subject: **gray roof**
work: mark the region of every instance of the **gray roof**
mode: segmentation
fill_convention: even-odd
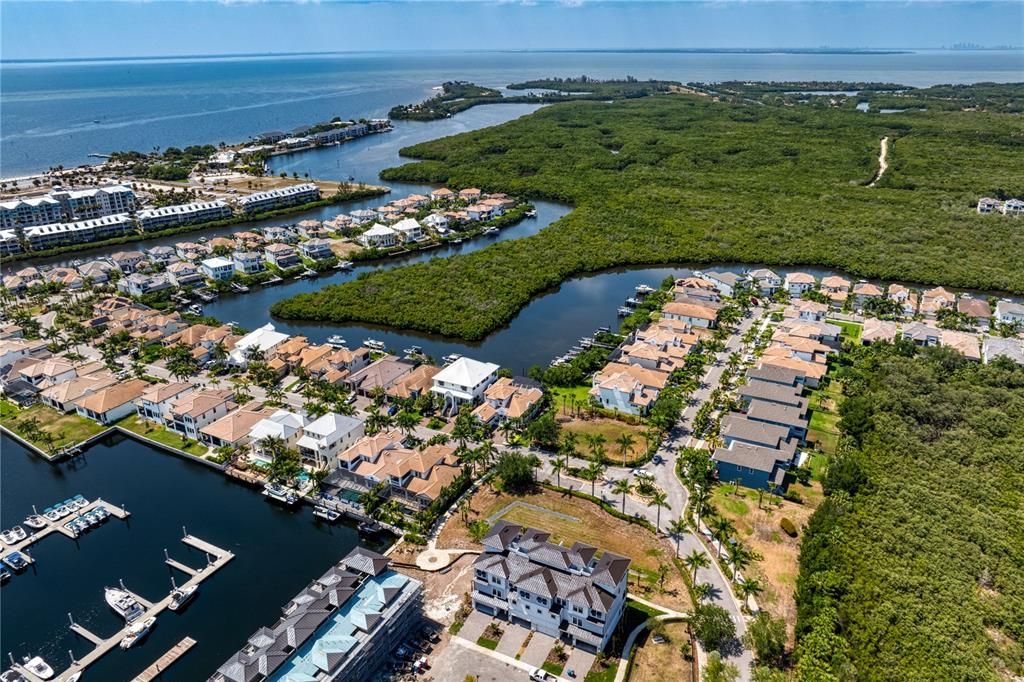
[[[762,400],[795,406],[799,406],[802,401],[799,390],[793,387],[756,380],[739,387],[738,392],[741,397],[752,400]]]
[[[983,355],[986,362],[990,362],[994,359],[1000,357],[1005,357],[1018,364],[1024,364],[1024,344],[1020,339],[1014,338],[988,337],[983,341]]]
[[[387,570],[390,560],[384,556],[360,546],[356,546],[340,563],[347,568],[361,572],[365,574],[375,576]]]
[[[785,427],[758,421],[754,421],[739,413],[730,413],[721,420],[720,435],[727,440],[738,440],[771,448],[788,450],[794,446],[788,443],[789,429]]]
[[[723,462],[764,472],[772,472],[778,464],[791,462],[792,453],[787,453],[774,449],[734,442],[730,448],[716,448],[712,456],[713,461]]]
[[[518,536],[522,530],[521,526],[505,520],[498,520],[491,528],[481,542],[487,549],[501,552],[505,551],[508,547]]]
[[[746,375],[749,382],[758,381],[781,384],[791,386],[796,386],[798,382],[797,379],[802,375],[793,369],[767,364],[763,364],[759,367],[753,368],[747,371]]]
[[[760,400],[753,400],[746,413],[748,419],[800,428],[806,428],[808,424],[808,418],[803,408]]]

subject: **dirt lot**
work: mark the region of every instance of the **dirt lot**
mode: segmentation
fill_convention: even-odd
[[[351,241],[338,239],[332,239],[330,247],[334,255],[340,258],[345,258],[356,252],[360,251],[364,248],[362,246]]]
[[[623,434],[629,434],[635,440],[627,452],[627,460],[631,460],[641,457],[645,452],[647,443],[644,437],[645,430],[642,426],[627,424],[616,420],[600,418],[594,419],[571,418],[561,415],[558,420],[563,429],[577,433],[579,437],[579,449],[581,453],[589,455],[591,451],[587,442],[587,436],[593,434],[602,434],[606,440],[605,446],[606,456],[611,463],[621,463],[622,453],[617,441]]]
[[[785,618],[792,645],[796,617],[795,586],[798,572],[799,546],[803,529],[821,498],[821,489],[819,484],[813,482],[811,486],[793,485],[790,489],[799,493],[804,500],[803,505],[781,500],[781,504],[769,503],[766,495],[759,508],[758,492],[751,489],[722,485],[716,488],[712,501],[718,512],[736,525],[738,536],[746,546],[763,556],[746,571],[748,577],[758,577],[766,589],[757,599],[760,606],[775,616]],[[780,520],[785,517],[793,521],[800,534],[792,539],[779,527]]]
[[[628,682],[680,682],[690,678],[692,663],[682,656],[680,646],[689,639],[685,623],[668,623],[665,627],[668,641],[658,644],[646,632],[638,642],[633,665]]]
[[[591,502],[543,489],[529,495],[515,496],[493,491],[485,486],[475,494],[465,521],[456,514],[442,532],[436,546],[446,548],[480,548],[468,535],[467,524],[479,519],[491,522],[500,518],[549,531],[553,542],[570,545],[577,540],[633,559],[632,569],[638,569],[642,575],[640,587],[636,586],[637,576],[632,577],[630,590],[676,610],[688,610],[691,605],[684,581],[671,562],[672,548],[667,539],[658,538],[642,527],[612,517]],[[658,568],[662,563],[671,567],[661,589],[657,586]]]
[[[424,583],[424,611],[428,618],[447,625],[451,623],[464,595],[471,591],[472,575],[472,564],[477,555],[466,555],[461,557],[443,572],[428,572],[406,566],[399,566],[398,570]],[[397,562],[412,564],[422,548],[403,544],[390,557]]]

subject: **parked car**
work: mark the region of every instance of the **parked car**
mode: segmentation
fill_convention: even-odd
[[[540,668],[537,668],[530,674],[529,679],[537,682],[555,682],[557,678]]]
[[[664,458],[657,454],[652,457],[652,461],[655,465],[659,465],[664,463]]]
[[[636,468],[631,471],[632,475],[636,477],[644,477],[653,478],[652,474],[644,469]]]

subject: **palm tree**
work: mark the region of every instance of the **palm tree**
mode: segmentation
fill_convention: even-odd
[[[695,549],[683,559],[683,563],[692,571],[692,581],[696,587],[696,578],[698,569],[710,567],[710,561],[705,553],[697,549]]]
[[[617,480],[616,480],[612,486],[612,490],[613,494],[621,494],[621,509],[622,513],[626,513],[624,508],[626,495],[630,493],[633,488],[631,483],[628,478],[622,478]]]
[[[736,583],[739,572],[748,567],[752,562],[761,557],[757,553],[737,543],[728,549],[728,560],[733,566],[733,571],[732,580]]]
[[[419,423],[419,418],[416,413],[408,410],[402,410],[396,415],[395,422],[398,428],[404,433],[407,438],[412,434],[415,428]]]
[[[679,544],[682,538],[689,530],[684,518],[680,517],[670,522],[668,527],[669,533],[676,539],[676,554],[678,557],[679,551]]]
[[[561,471],[567,468],[567,459],[563,456],[556,456],[551,463],[551,467],[556,475],[556,487],[560,487],[560,475]]]
[[[607,441],[606,437],[602,434],[598,433],[599,434],[588,434],[586,438],[591,451],[592,458],[597,461],[603,461],[605,452],[604,447]]]
[[[763,592],[763,587],[760,581],[754,577],[740,582],[737,587],[737,591],[745,603],[750,597],[754,597]]]
[[[697,603],[699,604],[704,601],[710,599],[714,591],[713,586],[709,583],[694,584],[693,591],[694,597]]]
[[[480,460],[486,467],[490,467],[496,460],[497,456],[497,451],[492,440],[488,439],[481,443],[477,449]]]
[[[572,431],[566,430],[563,435],[560,450],[566,459],[578,455],[578,435]]]
[[[586,478],[592,483],[592,496],[596,496],[596,482],[603,474],[606,468],[601,459],[596,459],[598,460],[591,461],[585,470]]]
[[[694,492],[693,501],[694,507],[697,514],[697,525],[699,529],[703,513],[707,510],[707,506],[710,499],[711,492],[707,485],[699,485],[695,494]]]
[[[626,456],[628,451],[636,442],[634,437],[631,434],[623,432],[616,441],[620,449],[620,453],[622,456],[623,466],[626,466]]]
[[[655,507],[657,511],[656,514],[656,531],[660,530],[660,510],[663,508],[669,508],[670,506],[668,502],[667,494],[661,490],[656,490],[651,496],[647,504],[650,507]]]
[[[733,523],[724,517],[719,516],[712,520],[711,525],[713,539],[718,542],[718,557],[721,557],[724,542],[728,540],[734,533],[736,529]]]

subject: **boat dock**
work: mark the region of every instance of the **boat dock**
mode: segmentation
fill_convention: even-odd
[[[207,558],[207,565],[196,570],[166,556],[166,563],[192,577],[179,588],[184,589],[201,583],[212,575],[234,558],[234,553],[186,533],[181,540],[184,544],[204,552]],[[54,677],[55,682],[63,682],[76,673],[82,671],[112,650],[118,648],[121,640],[129,632],[129,624],[108,638],[102,638],[74,621],[69,613],[70,630],[95,645],[93,650],[80,659],[72,660],[71,666]],[[168,666],[189,650],[196,642],[187,637],[134,679],[146,681],[154,679]],[[152,603],[134,592],[128,591],[145,609],[145,613],[137,620],[158,615],[167,609],[171,601],[171,592]],[[13,667],[30,682],[43,682],[40,678],[19,665]]]
[[[101,506],[105,508],[113,517],[120,519],[126,519],[131,515],[127,510],[100,499],[96,499],[81,509],[70,515],[56,521],[46,520],[46,525],[42,528],[33,530],[25,539],[11,545],[4,545],[0,552],[0,560],[12,553],[20,552],[30,564],[35,562],[25,550],[32,545],[54,532],[60,533],[71,539],[79,538],[74,532],[66,528],[64,524]]]
[[[172,664],[191,649],[197,642],[190,637],[186,637],[161,656],[161,657],[132,680],[132,682],[150,682],[155,679]]]

